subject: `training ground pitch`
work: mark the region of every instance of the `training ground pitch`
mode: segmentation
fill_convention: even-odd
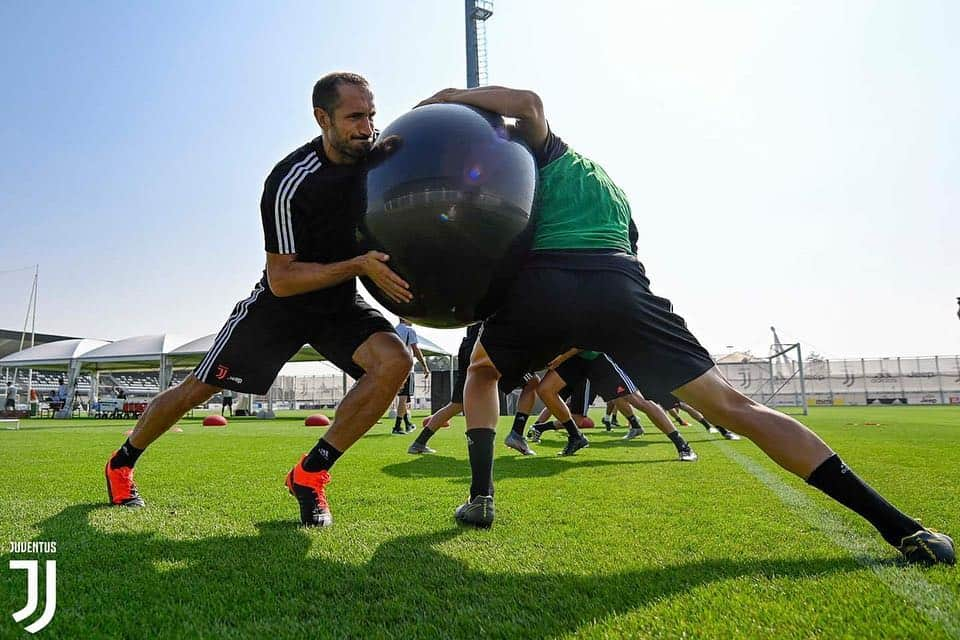
[[[164,435],[137,463],[137,481],[149,507],[135,512],[107,506],[102,467],[133,421],[27,420],[19,431],[0,432],[0,638],[29,637],[10,615],[26,603],[26,572],[8,570],[9,559],[57,560],[57,612],[37,637],[52,638],[308,638],[644,637],[755,638],[866,637],[960,638],[960,567],[905,567],[868,524],[773,465],[750,441],[728,442],[694,424],[681,430],[701,457],[697,464],[679,464],[672,444],[645,422],[648,435],[628,443],[620,440],[626,429],[586,431],[592,446],[571,458],[556,458],[564,437],[546,433],[535,457],[524,458],[499,445],[496,452],[497,520],[491,531],[461,530],[451,516],[470,488],[462,416],[430,440],[437,455],[416,457],[405,454],[412,437],[391,437],[392,420],[383,420],[335,465],[328,493],[336,523],[327,531],[298,528],[296,504],[283,487],[283,476],[323,431],[305,428],[301,411],[270,421],[234,418],[226,429],[202,429],[199,417],[180,422],[183,432]],[[960,407],[813,408],[804,421],[824,437],[856,471],[901,509],[960,540]],[[56,541],[56,553],[11,553],[11,542]],[[511,419],[502,418],[497,440],[506,436]]]

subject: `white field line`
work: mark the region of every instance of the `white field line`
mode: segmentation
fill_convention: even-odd
[[[725,441],[714,441],[717,448],[756,478],[809,523],[823,532],[835,543],[848,551],[858,562],[871,570],[889,589],[947,632],[952,637],[960,639],[960,603],[947,589],[927,581],[923,576],[923,569],[917,567],[892,565],[879,559],[884,556],[889,549],[880,537],[868,538],[853,530],[831,513],[819,507],[808,497],[792,487],[750,458],[736,451]]]

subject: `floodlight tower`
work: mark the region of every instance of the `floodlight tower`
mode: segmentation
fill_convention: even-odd
[[[779,338],[775,328],[771,326],[770,329],[773,334],[774,343],[771,348],[772,353],[771,354],[775,359],[780,377],[786,377],[784,370],[786,367],[786,372],[790,372],[791,368],[789,359],[785,354],[785,349]]]
[[[467,75],[467,88],[473,88],[487,84],[487,67],[486,34],[485,23],[493,14],[493,0],[465,0],[466,45]]]

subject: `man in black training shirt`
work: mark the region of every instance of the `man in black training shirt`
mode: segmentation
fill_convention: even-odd
[[[355,284],[356,276],[367,276],[394,301],[410,301],[408,285],[387,266],[389,255],[373,251],[359,255],[355,231],[361,210],[364,164],[374,140],[374,98],[366,80],[357,74],[330,73],[313,86],[314,114],[323,134],[285,157],[267,176],[261,203],[267,266],[250,296],[238,303],[201,363],[181,384],[156,396],[139,420],[132,434],[106,465],[108,493],[113,505],[144,506],[133,479],[133,467],[141,452],[192,408],[224,389],[264,395],[284,363],[307,343],[358,381],[339,405],[335,420],[324,437],[289,473],[285,484],[299,502],[302,525],[323,526],[333,523],[324,491],[332,464],[383,415],[412,366],[412,359],[389,322],[359,296]]]

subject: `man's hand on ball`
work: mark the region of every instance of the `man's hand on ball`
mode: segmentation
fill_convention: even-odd
[[[385,264],[389,259],[389,255],[376,251],[370,251],[359,257],[361,275],[368,277],[391,299],[400,303],[406,303],[411,301],[413,297],[409,289],[409,284],[401,278]]]
[[[455,88],[446,88],[436,93],[432,96],[418,103],[414,108],[432,104],[444,103],[452,101],[455,96],[461,91]]]

